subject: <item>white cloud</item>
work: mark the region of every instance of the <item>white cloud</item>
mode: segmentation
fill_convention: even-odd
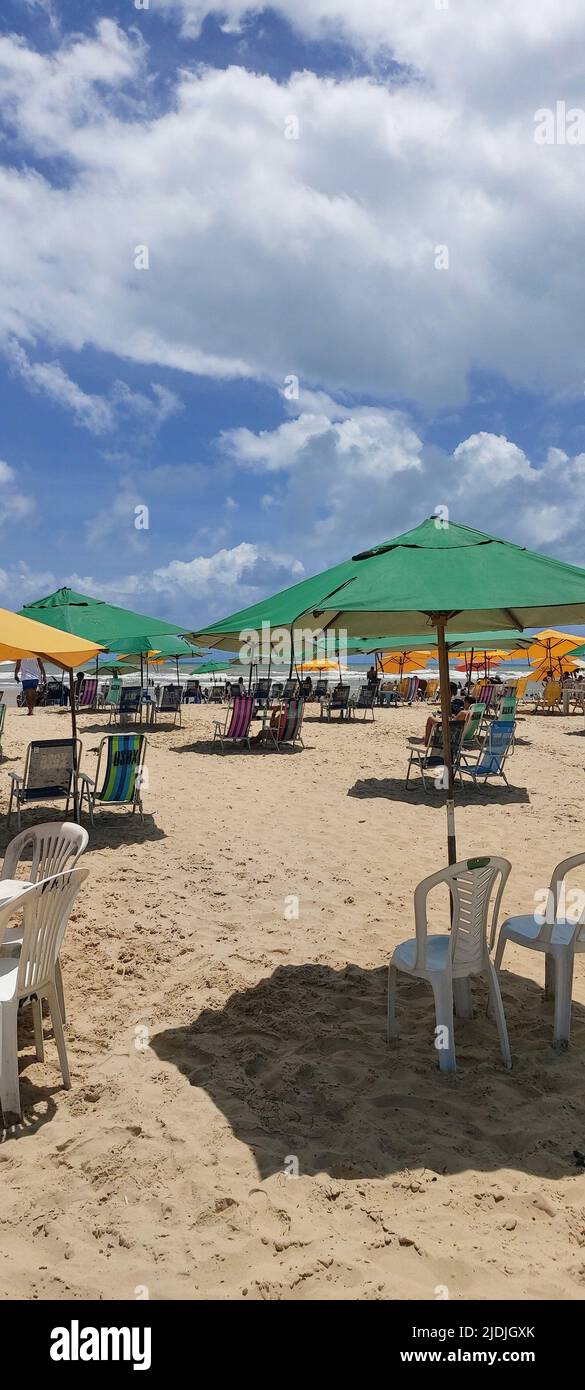
[[[390,82],[373,77],[333,81],[305,71],[282,83],[242,69],[182,71],[163,115],[149,109],[144,47],[109,21],[100,21],[95,36],[64,44],[51,55],[37,53],[11,37],[0,38],[0,92],[11,127],[30,150],[29,165],[0,171],[4,231],[0,251],[0,334],[78,349],[87,344],[137,361],[217,376],[249,375],[281,385],[287,375],[340,392],[445,405],[462,401],[471,369],[500,373],[523,387],[580,393],[584,287],[580,271],[583,224],[581,150],[534,144],[534,110],[561,95],[571,101],[585,32],[582,1],[530,0],[467,1],[438,12],[428,0],[282,0],[280,11],[309,33],[336,24],[375,53],[385,38],[400,60],[416,67]],[[60,157],[69,174],[53,182],[46,155]],[[149,246],[150,270],[134,269],[134,248]],[[450,270],[435,269],[435,247],[449,245]],[[283,138],[289,114],[300,119],[300,139]],[[229,23],[243,18],[245,6],[222,5]],[[192,5],[193,23],[211,7]]]
[[[196,37],[207,14],[221,15],[233,28],[269,8],[281,14],[294,28],[315,39],[343,38],[374,61],[389,54],[399,63],[417,70],[440,88],[471,94],[476,103],[506,91],[506,98],[516,99],[508,88],[507,75],[511,70],[516,76],[516,96],[521,99],[528,86],[542,83],[543,71],[555,79],[561,60],[565,77],[579,79],[579,46],[583,33],[583,11],[580,0],[564,0],[560,7],[556,0],[528,0],[490,0],[486,5],[474,0],[454,0],[445,8],[436,6],[433,0],[328,0],[270,0],[270,6],[251,0],[159,0],[160,10],[183,21],[184,32]]]
[[[34,508],[34,499],[20,490],[17,485],[17,473],[8,463],[0,459],[0,527],[7,523],[17,523],[25,520],[32,515]]]
[[[11,367],[31,390],[42,393],[71,413],[76,423],[96,434],[101,434],[113,429],[114,419],[111,407],[103,398],[86,393],[67,374],[58,362],[44,363],[32,363],[23,348],[13,340],[7,346],[7,353]]]
[[[414,526],[438,506],[447,506],[451,518],[535,548],[550,548],[579,564],[583,563],[582,537],[585,526],[585,453],[571,457],[560,448],[550,448],[543,459],[532,460],[507,437],[483,431],[461,441],[450,454],[423,441],[400,412],[341,406],[321,393],[317,397],[305,392],[298,417],[270,431],[233,430],[222,434],[219,443],[241,469],[268,474],[279,482],[279,492],[265,494],[260,503],[262,513],[277,506],[286,520],[287,541],[303,559],[308,571],[322,569],[357,550]],[[308,413],[318,399],[319,415]]]
[[[515,479],[523,479],[529,482],[536,476],[527,457],[521,449],[503,436],[499,436],[486,432],[481,432],[471,436],[456,447],[453,454],[454,461],[461,467],[461,492],[472,479],[497,486]]]
[[[85,392],[64,370],[59,362],[32,362],[19,343],[12,339],[6,344],[5,351],[10,367],[32,391],[40,392],[72,414],[75,423],[98,436],[113,431],[125,416],[140,424],[145,434],[152,435],[174,414],[183,409],[182,403],[174,392],[156,382],[151,384],[152,398],[132,390],[120,379],[113,383],[109,399]]]
[[[318,453],[322,451],[334,465],[337,474],[344,472],[366,478],[389,479],[403,470],[420,468],[421,441],[400,412],[370,407],[344,407],[321,394],[318,399],[323,406],[321,414],[303,412],[295,419],[287,421],[274,430],[256,433],[244,428],[223,431],[220,442],[224,450],[243,466],[263,472],[282,472],[299,465],[306,456],[315,468]]]

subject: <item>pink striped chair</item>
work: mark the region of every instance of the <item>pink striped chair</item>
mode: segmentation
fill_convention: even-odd
[[[245,743],[250,751],[250,738],[249,733],[254,707],[254,697],[250,695],[236,697],[227,712],[225,723],[222,728],[221,721],[215,721],[214,742],[219,741],[222,753],[225,751],[225,744],[240,745]]]
[[[96,703],[98,690],[98,680],[94,678],[86,678],[82,685],[77,707],[79,711],[86,709],[93,709]]]

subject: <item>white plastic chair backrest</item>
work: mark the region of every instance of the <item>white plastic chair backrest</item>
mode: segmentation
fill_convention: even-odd
[[[453,912],[451,930],[451,960],[453,966],[463,967],[471,973],[482,969],[488,959],[488,920],[490,903],[497,880],[501,879],[495,897],[492,918],[492,932],[495,932],[503,891],[511,869],[511,863],[502,857],[488,856],[476,856],[439,871],[422,881],[415,891],[414,900],[417,946],[416,969],[427,970],[427,897],[437,884],[445,883],[450,891]]]
[[[35,891],[35,885],[30,885],[16,898],[8,901],[4,906],[0,908],[0,947],[3,943],[6,929],[10,927],[12,919],[22,914],[24,898]]]
[[[19,863],[25,859],[25,878],[35,884],[44,879],[73,868],[87,847],[89,836],[85,828],[73,823],[48,822],[25,829],[8,844],[0,876],[0,880],[16,878]],[[28,850],[32,851],[30,862],[27,855]]]
[[[28,890],[22,897],[24,930],[19,959],[18,984],[19,995],[39,989],[53,978],[57,960],[73,905],[82,885],[88,876],[89,870],[78,868],[43,880]]]
[[[585,851],[564,859],[555,866],[551,877],[545,913],[535,913],[535,920],[539,920],[542,914],[545,918],[536,940],[550,941],[556,920],[574,921],[574,930],[570,939],[573,943],[579,937],[583,937],[585,926],[585,904],[579,912],[580,901],[567,904],[567,893],[565,882],[567,875],[575,868],[585,864]]]

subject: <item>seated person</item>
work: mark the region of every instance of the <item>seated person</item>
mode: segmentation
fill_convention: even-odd
[[[460,697],[457,694],[452,698],[450,718],[458,722],[467,722],[474,702],[470,696]],[[441,714],[429,716],[427,720],[425,730],[425,744],[428,745],[431,737],[432,732],[435,726],[442,723]]]

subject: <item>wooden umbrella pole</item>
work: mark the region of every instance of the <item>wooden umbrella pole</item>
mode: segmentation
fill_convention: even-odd
[[[457,863],[454,802],[454,779],[450,733],[450,681],[448,651],[445,637],[446,617],[436,617],[440,681],[442,730],[443,734],[443,754],[447,777],[447,827],[448,861],[449,865]]]
[[[75,819],[78,824],[80,820],[78,777],[79,772],[78,759],[77,732],[77,726],[74,683],[74,674],[73,669],[69,668],[69,682],[73,745],[73,758],[74,778],[73,793],[74,799]]]

